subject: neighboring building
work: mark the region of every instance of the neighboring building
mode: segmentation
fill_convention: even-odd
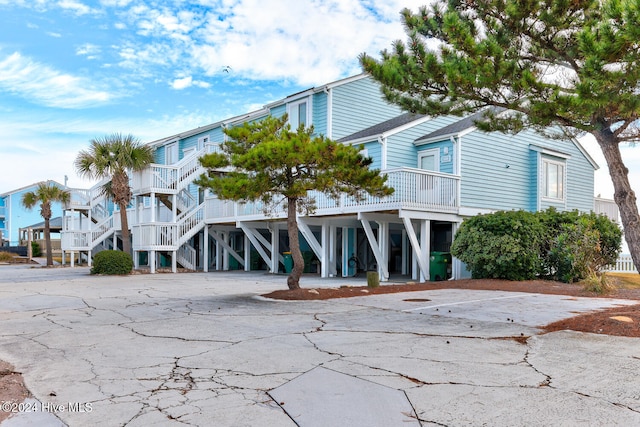
[[[22,198],[25,193],[36,190],[39,183],[35,183],[28,186],[0,194],[0,229],[5,245],[14,246],[19,245],[20,236],[19,231],[20,228],[25,228],[32,224],[43,221],[40,210],[39,204],[30,210],[25,208],[22,204]],[[52,217],[61,216],[63,212],[63,207],[58,201],[52,204]],[[60,188],[65,188],[63,185],[55,181],[50,180],[46,182],[50,185],[54,185]]]
[[[46,248],[45,225],[44,220],[39,222],[19,229],[19,242],[20,246],[26,246],[30,240],[37,243],[39,246],[42,256],[46,256]],[[60,233],[62,229],[62,217],[58,216],[49,220],[50,240],[51,241],[52,255],[57,256],[61,255],[61,238]]]
[[[593,183],[596,164],[576,140],[550,140],[527,130],[516,135],[480,132],[473,124],[481,116],[432,118],[403,112],[383,100],[377,84],[366,75],[360,75],[297,93],[254,112],[171,136],[151,143],[156,151],[156,164],[132,176],[134,202],[129,212],[135,265],[148,265],[153,273],[158,266],[170,266],[174,272],[179,265],[191,269],[266,269],[274,273],[283,269],[283,252],[289,250],[284,209],[266,216],[258,203],[237,203],[221,200],[194,185],[192,181],[204,172],[197,159],[205,153],[214,151],[225,139],[223,128],[273,115],[278,116],[288,113],[292,127],[302,123],[313,126],[316,132],[346,144],[361,145],[376,167],[386,174],[396,193],[384,199],[369,197],[359,203],[347,196],[335,201],[317,194],[317,210],[313,215],[298,217],[302,246],[311,271],[317,267],[323,277],[353,275],[357,268],[377,268],[383,282],[392,274],[409,274],[415,279],[430,279],[429,254],[434,251],[448,251],[457,228],[465,217],[505,209],[538,210],[553,206],[561,210],[594,211]],[[119,217],[97,187],[74,191],[63,218],[63,250],[88,254],[118,245]],[[452,273],[456,278],[465,275],[464,265],[455,259]]]

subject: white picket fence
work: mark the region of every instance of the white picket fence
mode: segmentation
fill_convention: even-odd
[[[638,273],[638,272],[634,265],[631,255],[624,254],[619,256],[617,261],[615,265],[611,265],[606,271],[612,272],[631,273]]]

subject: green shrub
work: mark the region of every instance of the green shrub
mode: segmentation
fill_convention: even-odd
[[[542,212],[504,211],[473,217],[464,221],[456,234],[451,250],[452,254],[467,264],[474,278],[496,278],[512,280],[526,280],[538,277],[571,283],[595,276],[604,267],[615,262],[620,252],[622,233],[618,225],[605,216],[592,213],[584,214],[577,211],[559,212],[552,208]]]
[[[552,209],[540,213],[547,232],[543,249],[543,270],[540,275],[546,278],[570,283],[582,280],[594,275],[608,265],[615,263],[620,253],[622,240],[622,232],[618,225],[605,216],[592,213],[588,214],[574,212],[558,212]]]
[[[543,228],[538,218],[534,213],[522,211],[502,211],[491,214],[481,215],[464,220],[457,233],[451,249],[452,254],[467,264],[474,278],[496,278],[512,280],[526,280],[535,278],[540,270],[540,238],[543,234]]]
[[[571,283],[585,279],[587,275],[594,274],[598,269],[597,265],[600,251],[599,232],[591,227],[589,223],[583,219],[578,219],[577,224],[563,224],[554,239],[554,243],[547,255],[546,258],[551,269],[551,278],[557,280],[567,283]]]
[[[33,241],[31,242],[32,252],[32,256],[35,257],[39,257],[43,254],[42,253],[39,243],[35,241]]]
[[[130,255],[121,251],[111,250],[106,250],[98,253],[93,260],[93,266],[91,270],[91,274],[121,275],[130,273],[133,268],[133,261]]]
[[[6,262],[11,261],[14,257],[15,255],[12,253],[4,251],[1,251],[0,254],[0,262]]]

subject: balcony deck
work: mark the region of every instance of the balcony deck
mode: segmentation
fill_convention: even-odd
[[[382,198],[365,195],[361,200],[347,196],[343,196],[337,200],[318,192],[312,192],[311,196],[316,199],[316,209],[312,216],[323,216],[353,214],[365,212],[397,211],[402,209],[419,210],[427,212],[457,214],[459,206],[459,187],[460,177],[452,175],[410,168],[400,168],[382,171],[388,177],[387,184],[395,190],[393,194]],[[257,202],[243,203],[221,200],[213,196],[205,198],[205,223],[210,224],[234,223],[238,221],[244,221],[286,218],[286,209],[284,203],[276,203],[266,209],[262,203]]]

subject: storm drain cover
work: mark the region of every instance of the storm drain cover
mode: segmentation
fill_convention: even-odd
[[[336,426],[341,425],[353,427],[414,426],[420,426],[411,405],[403,391],[395,389],[321,367],[317,367],[281,386],[270,391],[270,395],[300,427]]]

